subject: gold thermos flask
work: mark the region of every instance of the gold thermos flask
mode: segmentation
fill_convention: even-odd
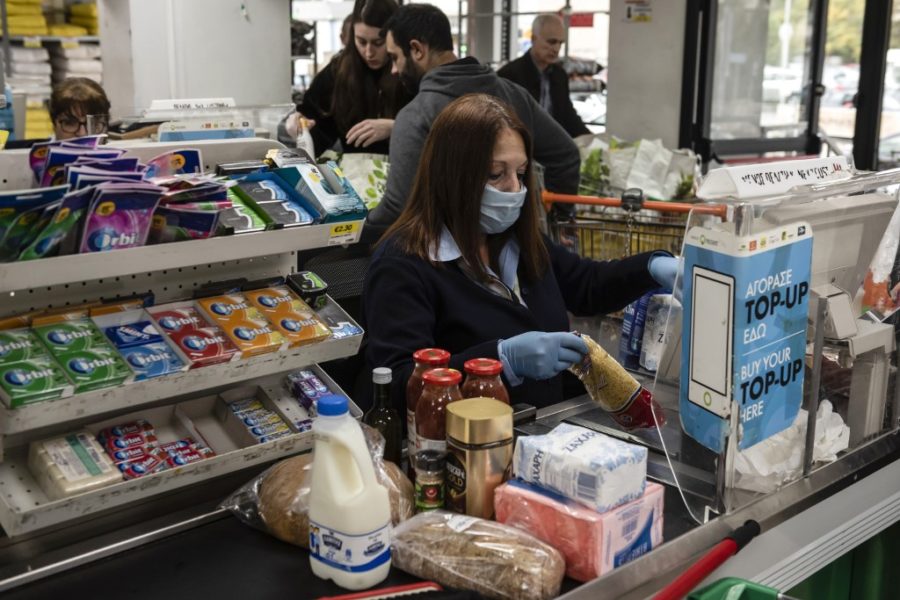
[[[513,453],[513,411],[509,405],[492,398],[473,398],[453,402],[447,405],[446,430],[448,443],[446,469],[447,508],[456,512],[487,519],[494,515],[494,490],[507,479]]]

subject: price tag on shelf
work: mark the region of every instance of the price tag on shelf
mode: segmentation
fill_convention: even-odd
[[[61,43],[62,48],[68,49],[72,49],[80,47],[79,46],[79,42],[76,40],[62,40]]]
[[[29,48],[38,48],[42,47],[42,41],[40,37],[36,36],[27,36],[23,38],[23,43],[24,47]]]
[[[360,229],[360,222],[352,222],[338,223],[331,226],[328,245],[337,245],[351,243]]]

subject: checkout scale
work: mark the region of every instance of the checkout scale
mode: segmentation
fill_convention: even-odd
[[[685,290],[684,308],[671,308],[666,328],[667,343],[658,372],[631,372],[664,408],[667,423],[658,429],[624,431],[586,395],[537,412],[535,420],[518,424],[518,434],[544,434],[563,421],[648,447],[648,478],[678,489],[680,494],[667,494],[666,518],[681,521],[666,524],[665,541],[721,514],[728,514],[763,496],[760,492],[741,489],[734,464],[737,453],[790,425],[800,407],[811,408],[801,470],[791,481],[809,473],[814,467],[812,448],[818,399],[828,396],[850,430],[850,450],[896,428],[900,408],[900,386],[890,387],[890,355],[896,348],[894,324],[882,323],[870,313],[862,317],[856,293],[861,287],[898,203],[895,187],[900,181],[900,170],[868,174],[855,173],[841,157],[721,169],[705,178],[700,194],[727,206],[726,219],[692,213],[688,218],[682,255],[689,259],[678,284]],[[576,321],[576,327],[593,335],[613,356],[617,356],[619,322],[608,319]],[[747,277],[740,255],[750,259],[778,245],[789,246],[803,238],[812,242],[767,262]],[[822,387],[822,355],[834,356],[844,372],[842,390]],[[754,378],[754,361],[744,358],[753,342],[775,363],[772,376]],[[786,412],[766,427],[754,429],[744,420],[759,416],[768,400],[766,410]],[[717,258],[716,266],[692,259],[714,246],[736,260]],[[745,314],[756,324],[755,317],[769,317],[769,340],[764,325],[741,328]],[[797,330],[791,343],[783,341],[792,334],[772,331],[772,319]],[[760,294],[746,301],[747,281],[769,280],[757,286]],[[759,358],[755,370],[763,370],[768,358]],[[792,259],[800,268],[782,269]],[[747,407],[751,396],[759,404]],[[780,350],[779,360],[769,350]]]

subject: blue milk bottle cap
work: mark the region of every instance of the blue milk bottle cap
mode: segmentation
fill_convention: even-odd
[[[348,399],[342,395],[327,395],[318,399],[317,404],[318,414],[324,416],[339,416],[348,413]]]

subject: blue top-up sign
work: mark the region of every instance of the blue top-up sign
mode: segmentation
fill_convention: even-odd
[[[723,451],[734,420],[737,424],[738,448],[745,449],[789,427],[798,413],[802,399],[812,248],[812,231],[807,223],[795,223],[745,237],[736,237],[732,233],[695,227],[689,231],[685,241],[684,301],[680,398],[681,421],[685,431],[700,443],[716,452]]]

